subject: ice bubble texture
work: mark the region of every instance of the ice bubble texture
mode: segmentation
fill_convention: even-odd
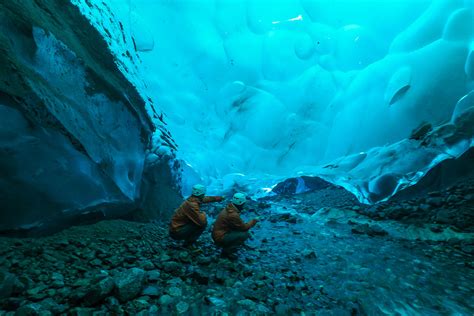
[[[474,29],[472,21],[474,6],[472,1],[453,0],[417,1],[310,1],[306,0],[256,1],[211,0],[205,1],[174,1],[116,0],[96,1],[72,0],[104,35],[127,77],[144,94],[154,101],[148,110],[164,114],[170,131],[179,148],[176,154],[184,169],[183,193],[196,181],[207,183],[210,194],[244,188],[254,194],[262,194],[282,179],[303,175],[319,176],[348,188],[362,201],[369,203],[386,199],[397,191],[415,183],[431,168],[444,159],[459,156],[472,145],[472,129],[467,128],[472,117],[468,102],[472,102]],[[423,125],[431,127],[425,138],[412,138],[414,131]],[[133,58],[123,57],[125,49],[135,52]],[[114,19],[106,18],[112,11]]]

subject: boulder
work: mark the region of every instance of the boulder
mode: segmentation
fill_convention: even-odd
[[[136,297],[141,291],[143,287],[145,279],[145,271],[141,269],[137,268],[132,268],[121,273],[115,278],[116,290],[117,296],[120,301],[125,302],[130,300]]]
[[[115,285],[114,279],[110,277],[106,277],[90,287],[87,291],[84,297],[84,302],[86,306],[92,306],[97,304],[104,300],[114,289]]]
[[[13,292],[16,281],[16,277],[12,274],[6,271],[2,270],[0,270],[0,299],[6,298],[10,297]]]

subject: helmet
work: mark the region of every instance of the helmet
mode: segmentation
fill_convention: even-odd
[[[204,185],[200,184],[197,184],[193,186],[192,191],[192,195],[195,196],[199,197],[200,196],[205,195],[206,191],[206,187]]]
[[[234,204],[239,206],[244,204],[246,201],[246,195],[242,193],[235,193],[233,197],[231,202]]]

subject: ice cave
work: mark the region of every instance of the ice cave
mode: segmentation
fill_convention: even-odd
[[[0,0],[0,316],[37,315],[474,315],[474,33],[474,0]]]

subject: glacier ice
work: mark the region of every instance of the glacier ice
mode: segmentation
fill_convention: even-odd
[[[457,102],[473,89],[472,62],[473,33],[472,18],[474,7],[471,2],[461,0],[367,2],[336,1],[330,6],[323,2],[283,0],[269,6],[269,1],[234,1],[216,0],[197,3],[193,1],[163,2],[110,0],[101,2],[74,0],[76,4],[109,41],[110,46],[128,79],[135,84],[142,95],[155,101],[147,107],[152,117],[162,114],[177,145],[176,158],[181,164],[183,193],[196,181],[208,183],[211,192],[243,187],[255,194],[264,194],[280,180],[303,175],[320,176],[348,188],[364,202],[383,200],[399,190],[418,181],[429,169],[444,159],[459,155],[472,144],[473,133],[455,123],[460,107]],[[410,138],[420,126],[430,126],[428,147],[423,141]],[[104,14],[112,14],[123,26],[124,40],[120,38],[117,23],[102,24]],[[160,161],[155,149],[148,160]],[[122,55],[124,51],[132,51],[132,57]],[[466,111],[461,121],[471,119]]]
[[[0,26],[4,31],[0,35],[0,112],[0,202],[2,209],[0,216],[0,232],[22,228],[46,230],[57,227],[86,213],[93,217],[118,216],[139,208],[153,207],[153,212],[158,213],[173,204],[173,179],[167,176],[171,166],[165,165],[175,148],[159,113],[154,111],[151,100],[139,95],[137,89],[123,75],[132,73],[137,67],[121,72],[119,68],[134,64],[115,63],[106,42],[75,6],[65,3],[46,7],[43,2],[0,2]],[[152,139],[162,160],[153,164],[147,159],[149,143]],[[147,198],[150,194],[157,196],[166,192],[167,198],[158,203]],[[123,40],[119,31],[113,38]],[[103,17],[111,12],[105,11]]]
[[[87,210],[98,205],[127,204],[126,209],[137,208],[158,214],[172,208],[175,180],[185,195],[194,182],[207,183],[211,194],[241,190],[260,196],[277,192],[278,183],[289,178],[295,179],[295,193],[307,190],[306,176],[319,177],[345,187],[366,203],[381,201],[415,183],[443,159],[459,156],[473,145],[472,92],[474,88],[473,52],[474,42],[473,16],[474,4],[470,0],[388,1],[381,5],[371,2],[352,2],[336,0],[329,6],[323,2],[284,0],[278,2],[214,0],[208,1],[153,2],[142,0],[71,0],[70,4],[47,9],[35,2],[2,2],[1,27],[6,30],[0,37],[2,69],[0,73],[0,110],[3,126],[0,130],[0,157],[5,167],[0,184],[9,196],[1,195],[3,204],[11,208],[16,200],[31,196],[18,210],[18,218],[5,224],[10,226]],[[66,15],[67,19],[55,21],[49,11]],[[56,182],[61,182],[68,193],[62,193]]]

